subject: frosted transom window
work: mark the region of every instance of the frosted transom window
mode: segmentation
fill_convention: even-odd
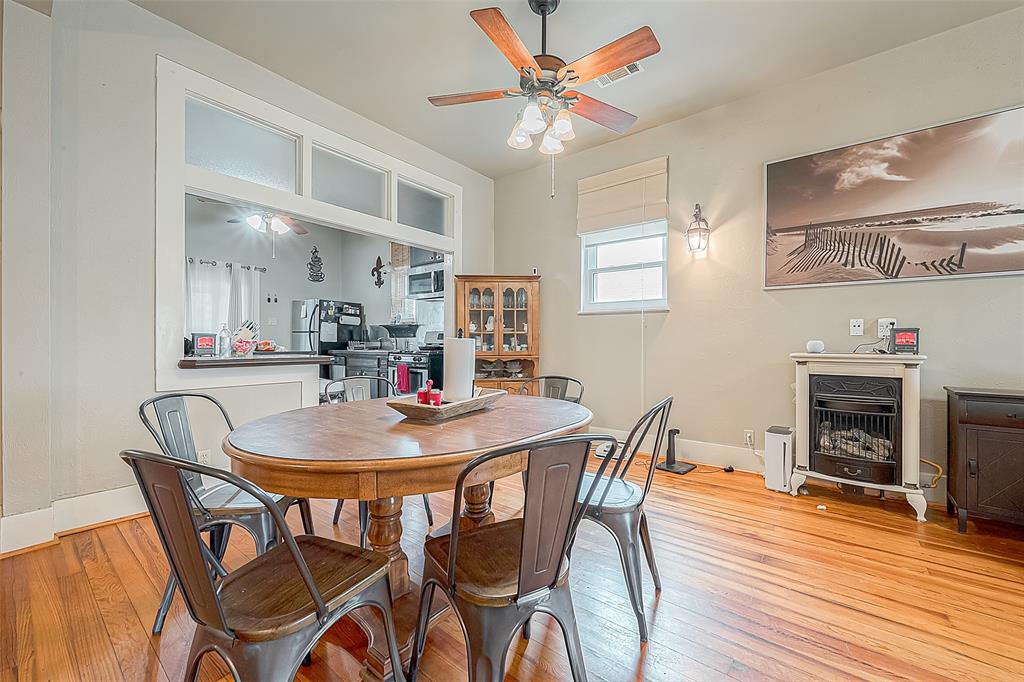
[[[315,199],[370,215],[387,218],[388,196],[387,192],[388,180],[388,172],[343,155],[314,146],[312,156],[312,195]]]
[[[202,101],[190,97],[185,100],[185,155],[187,164],[274,188],[294,192],[298,190],[298,142],[296,138]]]
[[[446,234],[449,197],[399,178],[398,183],[397,208],[398,212],[397,218],[399,223],[438,234]]]

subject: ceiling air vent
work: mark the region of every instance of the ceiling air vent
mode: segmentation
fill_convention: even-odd
[[[614,70],[597,78],[597,82],[602,88],[607,87],[615,82],[636,74],[642,72],[643,70],[639,63],[634,62]]]

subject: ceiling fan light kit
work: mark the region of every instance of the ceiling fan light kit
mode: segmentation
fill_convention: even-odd
[[[515,150],[532,148],[532,135],[545,133],[537,151],[552,156],[564,150],[562,142],[575,139],[570,112],[622,134],[637,120],[636,116],[571,89],[659,52],[660,46],[650,27],[645,26],[569,64],[555,55],[547,54],[546,18],[557,9],[560,0],[529,0],[530,9],[541,17],[541,54],[531,54],[498,7],[470,11],[470,16],[516,69],[520,78],[519,87],[430,97],[429,101],[436,107],[524,96],[528,99],[506,143]]]
[[[517,121],[513,126],[507,141],[508,146],[514,149],[529,149],[532,145],[533,141],[531,136],[522,129],[521,121],[517,119]]]
[[[561,141],[554,136],[549,129],[544,136],[541,144],[538,149],[540,153],[548,155],[558,154],[564,151],[564,146]]]

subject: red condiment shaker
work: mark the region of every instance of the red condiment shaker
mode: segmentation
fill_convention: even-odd
[[[432,380],[428,380],[425,386],[421,387],[417,392],[417,403],[422,404],[430,404],[430,398],[429,398],[433,382]]]
[[[431,389],[429,396],[429,404],[436,406],[441,406],[442,402],[442,392],[438,389]]]

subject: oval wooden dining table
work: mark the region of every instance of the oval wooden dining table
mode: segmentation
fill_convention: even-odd
[[[507,395],[490,408],[436,424],[410,420],[386,405],[387,399],[357,401],[304,408],[261,418],[237,427],[222,442],[233,471],[269,491],[298,497],[369,500],[368,543],[390,558],[390,580],[398,639],[404,664],[411,653],[420,588],[409,577],[408,558],[402,548],[402,501],[404,496],[452,490],[464,465],[476,456],[493,449],[537,439],[587,431],[593,415],[586,407],[567,401],[524,395]],[[492,461],[475,471],[464,492],[465,505],[459,524],[472,526],[493,522],[487,482],[525,470],[525,452]],[[352,617],[367,634],[368,644],[362,674],[371,680],[390,677],[390,665],[380,619],[375,610],[359,609]],[[435,618],[444,610],[444,603],[439,599],[433,612]]]

